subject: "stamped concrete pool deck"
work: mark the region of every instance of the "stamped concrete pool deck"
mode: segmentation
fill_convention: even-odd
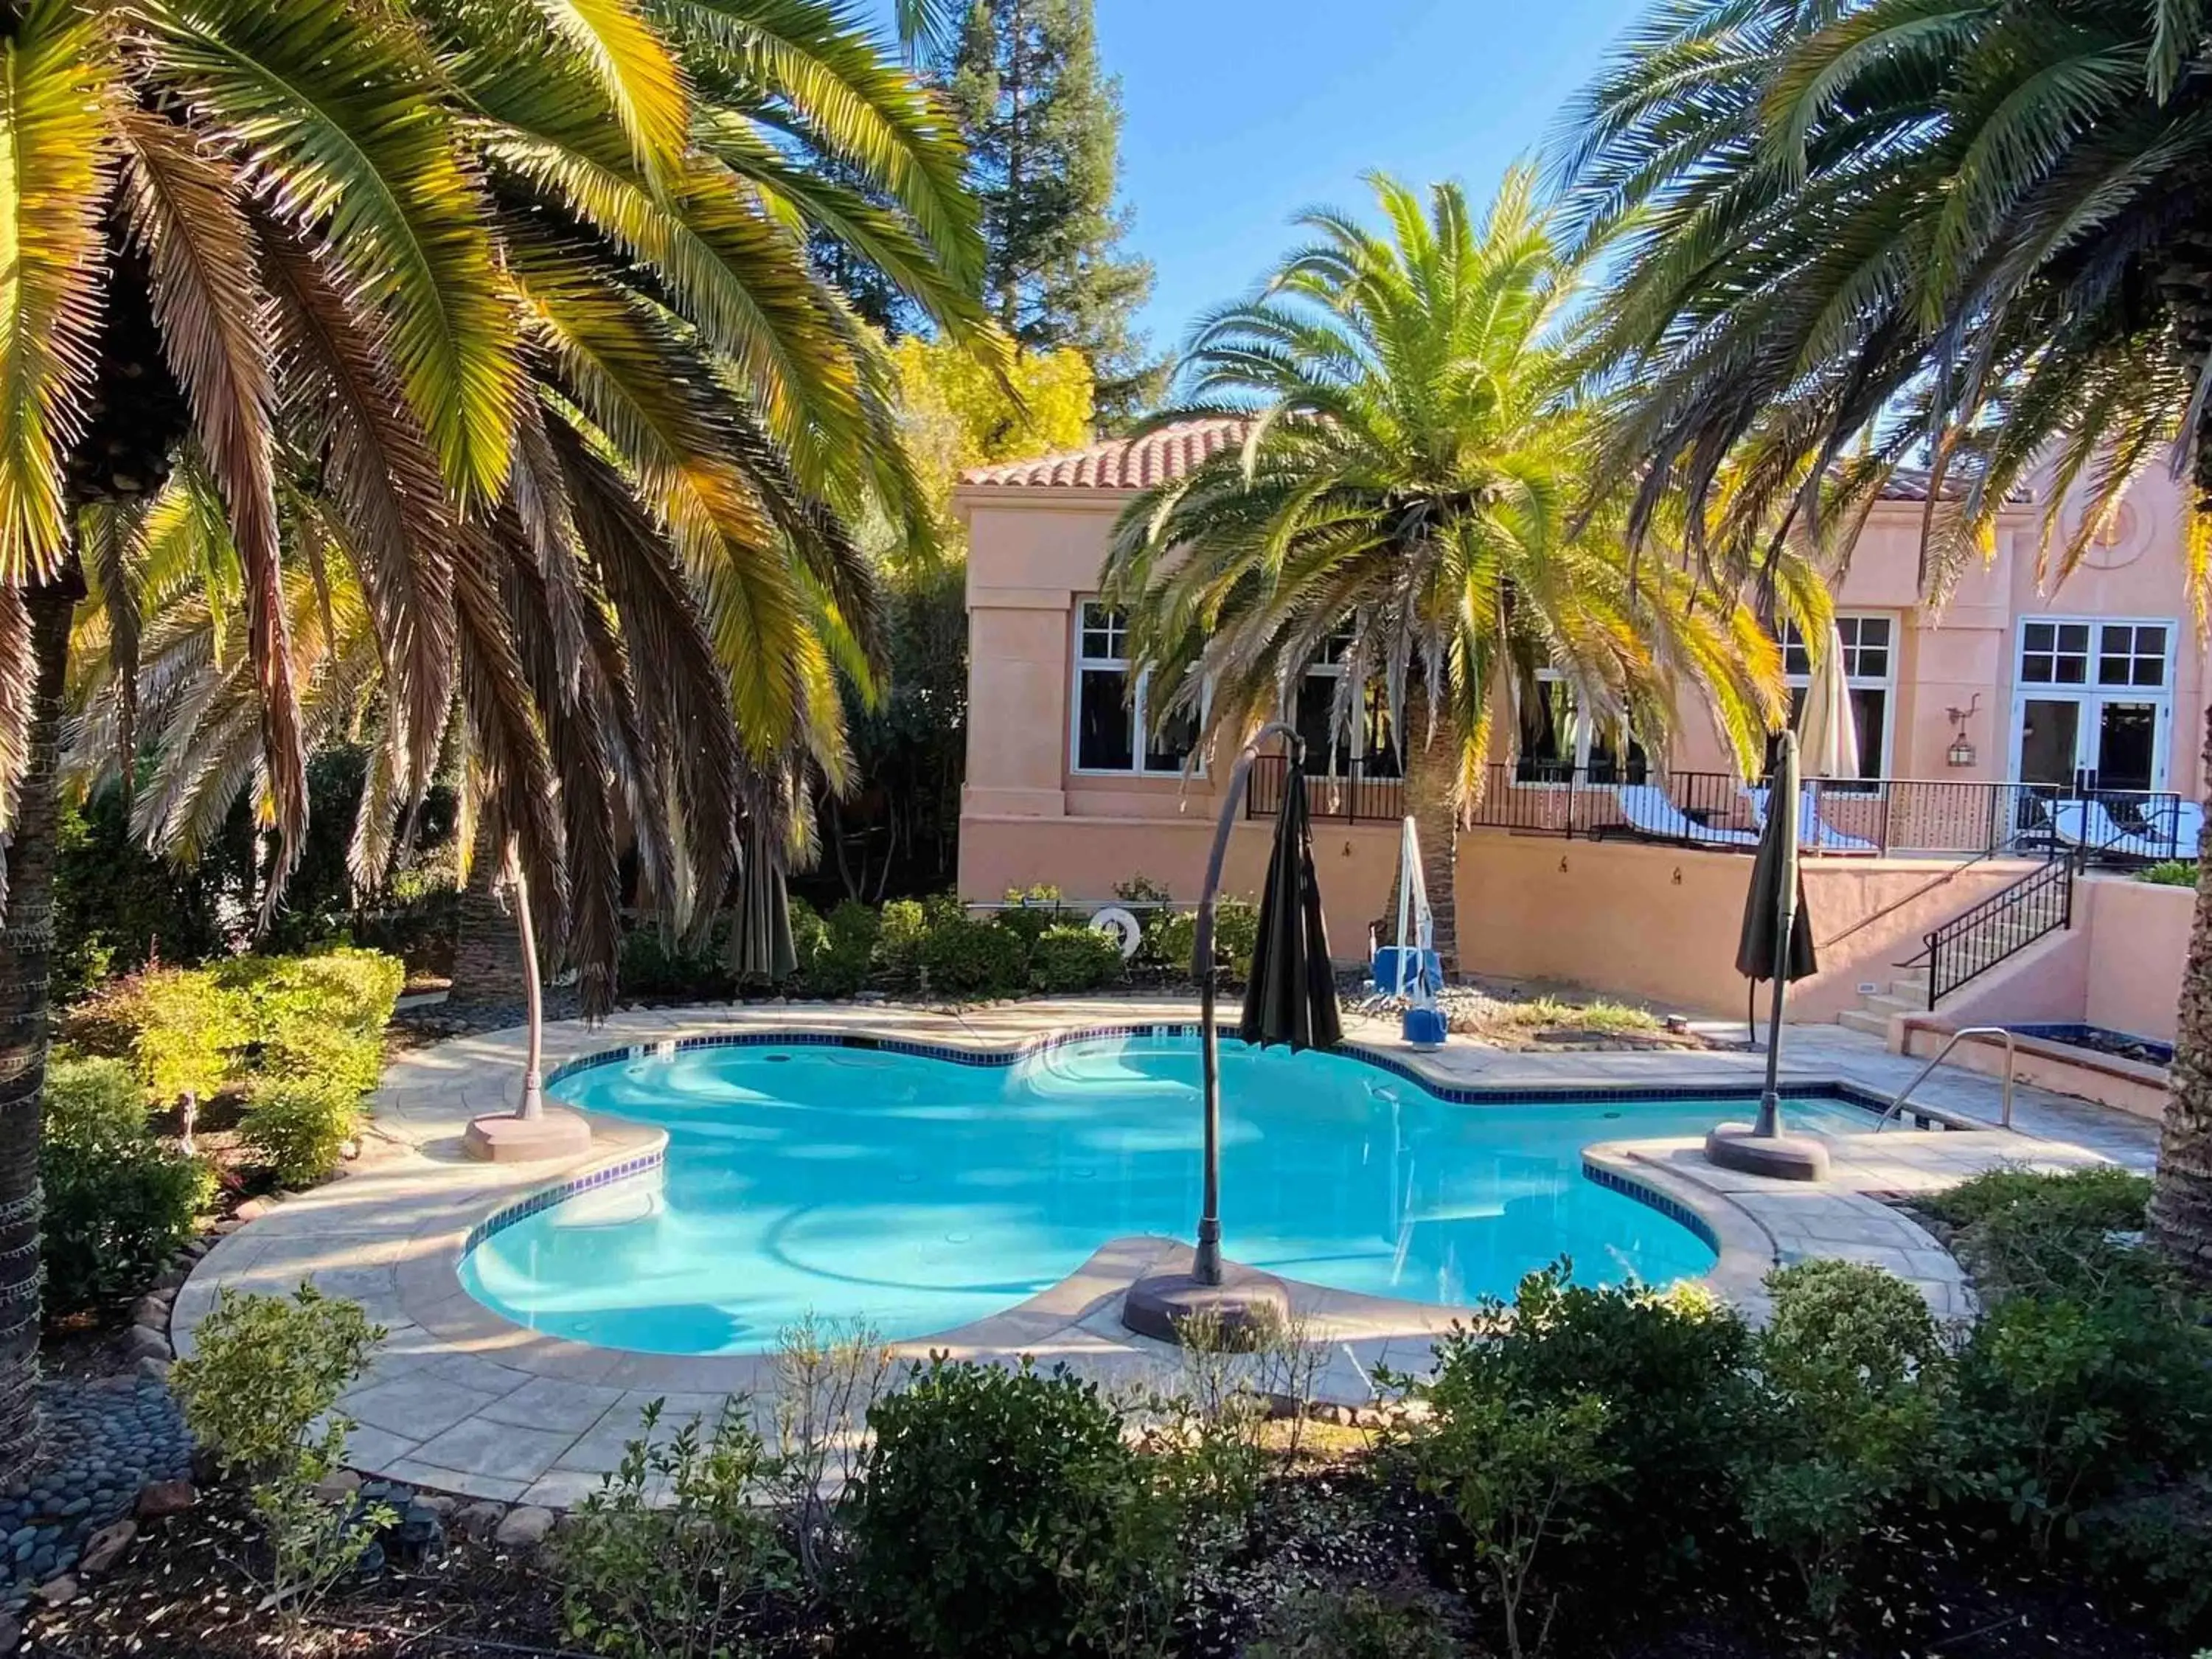
[[[283,1292],[310,1279],[324,1293],[356,1299],[390,1334],[341,1407],[356,1423],[349,1461],[363,1470],[465,1496],[562,1508],[579,1500],[619,1462],[648,1402],[664,1401],[663,1431],[716,1413],[734,1395],[766,1418],[778,1382],[773,1356],[661,1356],[591,1346],[542,1335],[491,1312],[463,1291],[457,1272],[472,1227],[535,1192],[655,1153],[659,1132],[604,1118],[592,1153],[568,1164],[488,1165],[463,1157],[460,1136],[471,1115],[512,1109],[519,1097],[524,1034],[520,1029],[453,1039],[397,1059],[372,1103],[379,1152],[338,1181],[290,1198],[215,1245],[176,1298],[171,1334],[184,1354],[220,1289]],[[2012,1132],[1911,1129],[1831,1135],[1832,1177],[1811,1187],[1715,1170],[1689,1141],[1618,1142],[1586,1150],[1585,1161],[1607,1177],[1693,1214],[1718,1243],[1714,1288],[1756,1312],[1761,1279],[1775,1265],[1821,1255],[1868,1261],[1913,1280],[1944,1317],[1970,1310],[1958,1266],[1923,1230],[1874,1194],[1934,1189],[2002,1163],[2064,1167],[2106,1159],[2147,1170],[2156,1156],[2155,1126],[2108,1109],[2021,1087]],[[604,1050],[742,1031],[856,1033],[980,1051],[1073,1028],[1194,1023],[1190,999],[1108,998],[941,1011],[903,1005],[758,1005],[624,1012],[596,1026],[556,1023],[545,1033],[546,1068]],[[1109,1240],[1070,1278],[1001,1314],[894,1349],[1069,1366],[1108,1385],[1140,1387],[1173,1376],[1175,1351],[1121,1329],[1120,1294],[1176,1245],[1163,1238]],[[1748,1052],[1510,1053],[1456,1042],[1435,1054],[1412,1054],[1382,1022],[1347,1018],[1347,1038],[1408,1064],[1440,1085],[1498,1089],[1756,1086],[1764,1060]],[[1294,1299],[1330,1352],[1316,1389],[1321,1400],[1364,1405],[1375,1367],[1421,1372],[1455,1310],[1296,1285]],[[1838,1083],[1888,1097],[1919,1069],[1868,1037],[1835,1027],[1798,1027],[1786,1042],[1785,1088]],[[2000,1095],[1994,1080],[1947,1066],[1915,1092],[1915,1103],[1966,1118],[1994,1121]]]

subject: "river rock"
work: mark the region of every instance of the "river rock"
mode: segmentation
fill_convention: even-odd
[[[495,1544],[502,1548],[519,1550],[533,1548],[542,1542],[553,1526],[555,1516],[551,1510],[534,1505],[520,1505],[511,1510],[499,1525],[494,1536]]]
[[[137,1501],[136,1514],[140,1520],[162,1519],[182,1513],[193,1507],[197,1500],[196,1488],[189,1480],[167,1480],[151,1483],[141,1490]]]

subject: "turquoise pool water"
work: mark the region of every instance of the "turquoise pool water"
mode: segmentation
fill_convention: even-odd
[[[661,1353],[757,1352],[799,1317],[866,1321],[890,1339],[924,1336],[1002,1310],[1062,1279],[1109,1239],[1141,1232],[1188,1237],[1200,1205],[1198,1052],[1192,1038],[1127,1036],[1063,1044],[1006,1066],[973,1066],[902,1054],[832,1046],[712,1047],[595,1066],[559,1080],[554,1092],[577,1106],[665,1127],[670,1136],[665,1173],[580,1194],[492,1233],[464,1259],[461,1280],[473,1296],[517,1322],[581,1342]],[[1582,1176],[1580,1150],[1598,1140],[1701,1133],[1745,1103],[1638,1100],[1559,1104],[1455,1104],[1360,1060],[1223,1044],[1224,1249],[1233,1259],[1346,1291],[1455,1304],[1510,1291],[1523,1273],[1565,1254],[1584,1280],[1664,1282],[1708,1270],[1713,1252],[1686,1226]],[[1796,1104],[1799,1122],[1866,1127],[1869,1115],[1843,1102]]]

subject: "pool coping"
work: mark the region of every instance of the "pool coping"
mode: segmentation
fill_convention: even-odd
[[[378,1128],[398,1142],[399,1156],[290,1200],[216,1245],[178,1296],[172,1333],[184,1354],[220,1288],[282,1290],[307,1276],[330,1293],[353,1296],[392,1332],[383,1352],[342,1405],[357,1424],[352,1461],[376,1473],[474,1497],[561,1506],[576,1500],[616,1463],[646,1399],[668,1398],[671,1429],[732,1394],[773,1398],[775,1355],[669,1356],[594,1346],[529,1330],[477,1302],[461,1285],[460,1262],[472,1239],[567,1195],[645,1176],[665,1156],[661,1130],[597,1115],[592,1153],[565,1165],[489,1165],[461,1158],[458,1135],[469,1115],[511,1105],[519,1091],[519,1032],[457,1038],[399,1058],[377,1098]],[[1706,1283],[1755,1314],[1771,1267],[1805,1253],[1856,1254],[1905,1270],[1945,1317],[1966,1311],[1955,1262],[1893,1210],[1859,1191],[1763,1195],[1699,1174],[1676,1142],[1603,1142],[1584,1150],[1585,1171],[1705,1233],[1718,1255]],[[549,1084],[610,1057],[714,1045],[841,1042],[975,1064],[1013,1064],[1024,1054],[1103,1036],[1194,1030],[1188,1017],[1080,1019],[1036,1008],[1037,1027],[1010,1042],[934,1029],[925,1042],[902,1033],[920,1018],[913,1010],[860,1010],[840,1023],[781,1011],[709,1008],[619,1017],[598,1033],[576,1025],[548,1027]],[[1022,1303],[956,1329],[889,1346],[903,1359],[935,1352],[1006,1363],[1029,1355],[1115,1384],[1156,1385],[1175,1370],[1174,1352],[1120,1329],[1116,1304],[1127,1285],[1180,1246],[1143,1237],[1109,1240],[1071,1275]],[[1370,1400],[1372,1370],[1425,1371],[1432,1340],[1468,1310],[1291,1284],[1296,1305],[1325,1328],[1332,1352],[1316,1396],[1353,1406]],[[1392,1055],[1359,1041],[1347,1051],[1455,1104],[1622,1097],[1744,1098],[1753,1091],[1717,1081],[1470,1088],[1418,1054]],[[1883,1157],[1928,1162],[1950,1178],[2001,1158],[2027,1136],[1896,1130],[1884,1139]],[[1876,1091],[1790,1069],[1785,1093],[1878,1101]],[[1786,1200],[1780,1215],[1761,1215],[1759,1202]]]

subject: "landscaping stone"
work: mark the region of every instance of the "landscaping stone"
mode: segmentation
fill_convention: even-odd
[[[146,1486],[138,1494],[136,1511],[140,1520],[161,1519],[189,1510],[197,1503],[197,1490],[189,1480],[173,1479],[155,1482]]]
[[[171,1395],[159,1383],[127,1375],[92,1382],[49,1377],[40,1384],[40,1404],[46,1432],[45,1460],[26,1478],[0,1491],[0,1607],[21,1606],[38,1584],[72,1572],[105,1570],[136,1531],[126,1520],[143,1486],[175,1480],[190,1468],[190,1440]],[[100,1565],[87,1569],[82,1564],[94,1543],[101,1544]]]
[[[86,1576],[95,1576],[109,1571],[121,1557],[137,1535],[137,1526],[134,1521],[125,1518],[102,1528],[88,1538],[79,1565],[80,1571]]]
[[[19,1649],[22,1635],[22,1628],[19,1620],[11,1615],[0,1615],[0,1656],[11,1655]]]
[[[361,1491],[362,1487],[362,1478],[357,1472],[349,1469],[341,1469],[317,1483],[313,1489],[316,1496],[325,1502],[335,1503]]]
[[[490,1537],[501,1526],[507,1514],[506,1505],[486,1500],[468,1503],[455,1511],[451,1518],[454,1529],[465,1536],[479,1540]]]
[[[167,1358],[149,1355],[138,1358],[135,1370],[136,1377],[166,1384],[173,1369],[173,1361]]]
[[[161,1331],[134,1324],[126,1334],[124,1345],[126,1354],[134,1361],[143,1358],[170,1358],[173,1355],[167,1337]]]
[[[431,1493],[423,1495],[416,1500],[419,1506],[444,1522],[453,1520],[461,1506],[460,1500],[447,1494]]]
[[[542,1542],[553,1526],[555,1516],[551,1510],[533,1505],[523,1505],[512,1510],[498,1526],[493,1540],[499,1547],[516,1550],[533,1548]]]
[[[133,1309],[133,1325],[166,1333],[170,1321],[171,1305],[168,1299],[157,1294],[151,1293],[138,1299]]]
[[[79,1580],[75,1577],[65,1573],[41,1583],[38,1591],[38,1597],[50,1607],[61,1607],[76,1599],[80,1591]]]

